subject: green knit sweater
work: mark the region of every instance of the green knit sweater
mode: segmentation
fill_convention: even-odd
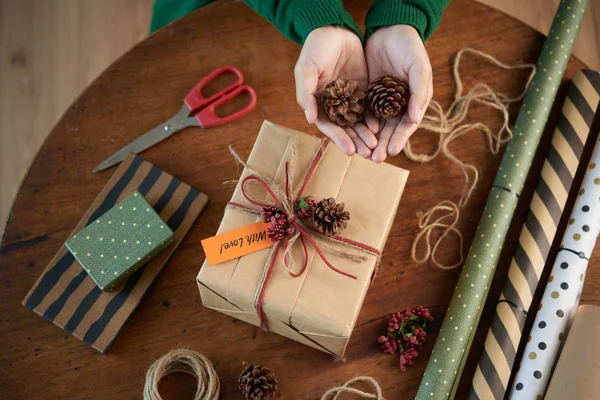
[[[349,28],[362,38],[362,34],[356,25],[352,17],[344,8],[341,0],[244,0],[245,3],[270,22],[289,39],[302,44],[310,32],[317,28],[328,25],[335,25]],[[379,27],[401,24],[411,25],[418,31],[422,39],[426,40],[436,28],[443,12],[450,0],[375,0],[367,15],[365,23],[367,38]],[[155,0],[150,30],[152,32],[177,19],[215,0]]]

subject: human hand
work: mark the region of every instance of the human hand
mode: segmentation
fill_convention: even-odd
[[[379,135],[377,147],[373,150],[371,159],[376,162],[383,162],[388,154],[392,156],[399,154],[412,134],[416,131],[431,100],[433,93],[432,72],[428,54],[418,33],[411,25],[396,25],[377,29],[367,40],[365,51],[369,77],[369,82],[383,75],[394,75],[409,83],[410,97],[407,110],[403,116],[399,116],[383,121]]]
[[[341,78],[357,82],[360,88],[366,91],[368,83],[367,68],[363,48],[360,38],[350,30],[335,26],[325,26],[312,31],[307,37],[294,70],[297,102],[301,106],[305,113],[307,121],[311,124],[315,123],[319,130],[335,142],[345,154],[350,155],[357,153],[363,157],[367,158],[371,157],[372,151],[377,145],[377,139],[374,133],[378,131],[378,122],[372,114],[366,112],[365,123],[360,122],[351,127],[342,128],[331,122],[318,102],[326,85],[336,79]]]

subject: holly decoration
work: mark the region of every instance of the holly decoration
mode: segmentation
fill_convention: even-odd
[[[399,364],[402,371],[405,371],[408,366],[414,365],[419,353],[418,352],[423,346],[426,340],[426,335],[425,326],[435,320],[427,308],[420,306],[418,307],[398,312],[391,315],[388,322],[388,330],[387,335],[381,336],[378,340],[384,353],[394,354],[397,350],[399,353]]]
[[[308,197],[303,197],[298,200],[296,215],[300,218],[306,218],[312,216],[312,214],[316,205],[316,201],[311,198],[307,196]]]
[[[264,221],[271,224],[266,230],[268,239],[274,242],[285,239],[287,237],[293,234],[294,230],[290,223],[289,223],[287,214],[284,210],[274,206],[266,206],[261,209],[261,216]],[[299,219],[306,218],[312,216],[316,203],[314,200],[309,197],[303,197],[298,200],[296,208],[296,214]]]

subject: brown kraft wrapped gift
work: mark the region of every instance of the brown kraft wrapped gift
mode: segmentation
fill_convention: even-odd
[[[300,239],[291,246],[290,262],[287,267],[283,261],[284,250],[277,251],[278,245],[239,258],[211,266],[205,260],[197,279],[204,306],[266,329],[333,355],[343,356],[368,288],[394,219],[409,172],[386,163],[377,164],[357,156],[347,157],[332,143],[325,142],[315,137],[265,121],[262,127],[233,196],[231,202],[260,212],[259,208],[244,196],[241,189],[243,179],[256,174],[273,181],[283,191],[288,169],[292,198],[297,198],[302,186],[307,182],[301,196],[310,196],[316,200],[333,197],[338,202],[345,203],[345,208],[350,214],[350,219],[339,240],[327,240],[308,228],[307,233],[317,245],[330,265],[344,273],[337,272],[329,266],[306,237],[307,258]],[[262,217],[228,205],[217,234],[227,232],[260,221]],[[261,185],[246,185],[246,191],[272,205],[274,201]],[[306,264],[304,272],[298,276],[291,276],[290,271],[298,273],[302,268]],[[306,179],[313,164],[312,174]]]

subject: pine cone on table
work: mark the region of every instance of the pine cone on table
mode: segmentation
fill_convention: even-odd
[[[372,111],[377,118],[388,119],[398,115],[402,115],[406,110],[410,94],[408,85],[399,78],[390,75],[386,75],[378,78],[371,82],[367,91],[367,100]]]
[[[343,127],[352,126],[363,118],[364,107],[362,103],[365,97],[365,92],[359,88],[357,83],[348,81],[344,79],[338,79],[327,84],[323,93],[322,100],[322,105],[330,120],[337,125]]]
[[[344,211],[344,203],[337,204],[334,198],[330,198],[328,199],[324,199],[317,203],[313,215],[314,225],[319,233],[332,237],[342,232],[347,226],[350,216],[348,211]]]
[[[246,400],[269,400],[274,398],[277,392],[277,382],[274,375],[270,370],[263,366],[258,364],[245,364],[245,367],[240,376],[238,381],[240,390]]]

